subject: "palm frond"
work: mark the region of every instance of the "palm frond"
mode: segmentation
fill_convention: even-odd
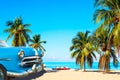
[[[31,24],[25,24],[22,26],[27,27],[31,26]]]
[[[95,0],[94,5],[94,7],[97,7],[101,5],[102,4],[104,4],[104,0]]]
[[[88,38],[88,33],[89,35],[90,31],[86,31],[85,36],[85,38]]]
[[[80,55],[80,50],[78,49],[79,50],[75,50],[75,51],[71,53],[71,57],[74,58],[75,58],[79,55],[80,57],[81,53]]]
[[[89,56],[87,56],[87,61],[90,68],[92,67],[93,59],[91,55],[89,53]]]
[[[11,33],[10,33],[7,38],[6,41],[7,43],[8,39],[9,39],[15,34]]]
[[[7,21],[6,24],[6,26],[10,26],[14,24],[13,23],[12,21]]]

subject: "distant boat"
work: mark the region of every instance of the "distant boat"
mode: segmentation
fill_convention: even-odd
[[[54,68],[51,69],[55,70],[70,70],[70,68],[68,67],[58,67]]]

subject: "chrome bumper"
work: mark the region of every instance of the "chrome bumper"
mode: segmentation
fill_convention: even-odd
[[[42,71],[43,68],[42,67],[43,64],[36,66],[36,64],[35,64],[31,67],[33,68],[21,73],[11,72],[7,71],[7,76],[14,77],[24,77],[30,75],[28,74],[36,73]]]

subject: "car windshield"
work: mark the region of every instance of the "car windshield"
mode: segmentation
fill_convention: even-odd
[[[0,40],[0,47],[8,47],[8,46],[6,42],[2,40]]]

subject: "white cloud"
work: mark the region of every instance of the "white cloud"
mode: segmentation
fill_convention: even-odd
[[[53,62],[72,62],[76,59],[72,59],[69,55],[65,56],[58,56],[50,55],[52,56],[47,56],[43,58],[45,62],[50,62],[48,61]]]

